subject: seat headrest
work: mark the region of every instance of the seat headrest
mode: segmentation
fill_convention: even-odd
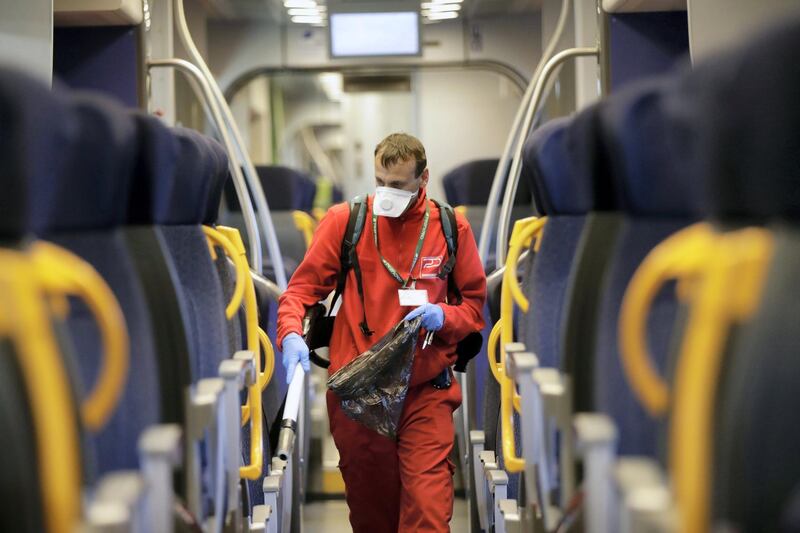
[[[483,159],[465,163],[447,172],[442,178],[442,182],[447,202],[453,206],[466,205],[485,205],[488,199],[499,161],[498,159]],[[529,205],[531,200],[531,192],[527,180],[522,179],[519,183],[515,200],[515,205]],[[502,194],[497,202],[502,202]]]
[[[37,156],[59,165],[54,172],[30,174],[27,181],[29,206],[31,210],[31,227],[37,235],[46,235],[58,232],[111,228],[126,223],[129,189],[137,149],[137,139],[133,121],[121,106],[112,100],[97,94],[73,93],[65,97],[66,108],[61,115],[70,123],[63,131],[68,132],[62,147],[63,154],[55,155],[45,150]],[[34,131],[41,135],[60,119],[54,115],[46,122],[38,124]]]
[[[567,134],[572,121],[566,117],[549,121],[535,130],[525,143],[523,155],[525,166],[533,191],[537,207],[542,214],[578,215],[587,213],[593,205],[591,176],[576,172],[579,168],[571,159],[567,144]]]
[[[632,85],[608,99],[602,111],[603,132],[607,141],[610,167],[617,190],[620,209],[638,216],[695,217],[702,211],[699,185],[702,181],[691,146],[691,137],[681,125],[678,114],[673,113],[669,100],[675,86],[677,77],[673,76],[654,78]]]
[[[495,158],[472,161],[460,165],[447,172],[442,178],[442,185],[444,189],[447,202],[453,206],[464,205],[485,205],[499,160]]]
[[[696,130],[699,157],[702,170],[707,177],[706,201],[712,214],[721,218],[738,218],[760,219],[777,218],[797,221],[800,217],[800,102],[800,71],[787,61],[787,53],[800,47],[800,20],[790,20],[738,48],[708,59],[683,78],[674,99],[689,117],[694,117],[692,124]]]
[[[178,139],[160,119],[140,112],[132,112],[131,116],[137,128],[139,149],[130,193],[128,223],[133,224],[162,224],[164,216],[169,216],[170,200],[174,195],[175,180],[174,176],[176,171],[180,149]]]
[[[259,179],[269,202],[269,208],[276,211],[295,210],[301,210],[310,211],[313,206],[313,202],[316,191],[316,184],[306,173],[290,168],[278,165],[256,166]],[[228,186],[226,193],[226,197],[229,208],[240,212],[241,208],[232,186]]]
[[[50,91],[43,83],[23,73],[3,67],[0,71],[0,189],[0,238],[16,240],[32,230],[33,209],[40,209],[50,203],[33,201],[29,190],[32,183],[55,183],[57,173],[62,166],[69,144],[76,133],[75,121],[67,118],[67,107],[62,98]]]
[[[206,137],[196,131],[184,128],[173,128],[172,132],[177,141],[178,149],[177,163],[174,174],[174,185],[168,190],[168,196],[158,205],[162,208],[156,215],[156,223],[166,225],[191,225],[200,224],[205,221],[210,197],[219,185],[219,160]]]
[[[228,156],[223,146],[213,138],[206,136],[202,136],[207,145],[213,162],[213,177],[206,204],[206,209],[203,218],[203,224],[214,224],[217,220],[220,206],[224,189],[226,184],[231,178]]]

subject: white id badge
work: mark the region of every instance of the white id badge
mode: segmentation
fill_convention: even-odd
[[[414,306],[419,306],[428,303],[428,290],[403,289],[398,290],[399,302],[401,307]]]

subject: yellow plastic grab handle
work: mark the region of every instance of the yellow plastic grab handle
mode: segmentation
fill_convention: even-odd
[[[25,388],[35,433],[37,465],[30,465],[32,476],[47,477],[39,483],[43,507],[42,517],[46,531],[50,533],[69,533],[77,528],[81,510],[81,476],[79,435],[70,382],[51,326],[51,319],[44,301],[47,295],[40,282],[36,267],[24,253],[0,249],[0,337],[11,341]]]
[[[274,373],[275,359],[274,348],[266,332],[259,327],[258,333],[262,351],[263,349],[265,366],[263,371],[260,376],[260,387],[262,391],[267,387],[271,380]]]
[[[259,374],[258,379],[262,392],[267,387],[273,377],[275,360],[274,359],[274,349],[265,331],[259,327],[258,331],[261,348],[264,354],[264,370]],[[246,405],[242,407],[242,419],[241,424],[243,428],[249,420],[250,414],[249,400]]]
[[[203,226],[203,230],[208,240],[212,256],[215,256],[214,246],[220,246],[228,257],[233,261],[236,268],[236,279],[232,297],[226,308],[226,317],[230,320],[237,312],[242,302],[244,295],[246,280],[245,278],[249,276],[247,260],[241,261],[237,250],[233,243],[222,232],[208,226]]]
[[[633,392],[652,417],[665,415],[669,402],[669,388],[654,367],[647,345],[647,319],[655,297],[666,282],[675,279],[685,287],[693,286],[692,282],[704,269],[714,252],[715,232],[707,223],[700,223],[684,229],[674,234],[655,247],[642,262],[629,283],[623,298],[618,326],[619,347],[624,370]]]
[[[721,235],[705,254],[706,259],[699,268],[702,272],[695,286],[685,333],[675,374],[675,392],[670,425],[670,464],[673,484],[679,509],[680,531],[699,532],[710,530],[711,508],[715,402],[720,372],[731,327],[746,320],[755,312],[761,299],[773,253],[773,236],[764,228],[747,228],[738,231]]]
[[[490,333],[487,346],[487,354],[489,367],[491,372],[498,384],[501,383],[502,377],[501,373],[502,369],[497,361],[496,355],[498,340],[499,342],[502,325],[500,321],[497,321],[493,327]]]
[[[454,212],[460,214],[465,217],[467,216],[468,209],[466,205],[462,205],[454,207]]]
[[[487,347],[487,356],[490,370],[497,383],[501,385],[504,378],[504,370],[498,362],[496,358],[497,352],[497,344],[500,338],[502,324],[498,321],[491,330]],[[513,406],[517,412],[521,412],[521,397],[514,391]]]
[[[250,463],[240,467],[240,477],[256,481],[261,474],[264,466],[262,432],[263,434],[261,384],[261,364],[257,305],[254,286],[247,262],[246,252],[242,238],[237,229],[218,225],[217,230],[226,237],[233,245],[237,254],[237,261],[244,264],[245,273],[242,277],[245,282],[244,299],[246,326],[246,348],[255,355],[255,368],[257,378],[252,386],[248,388],[248,393],[246,409],[242,409],[242,418],[249,417],[251,430],[250,449]]]
[[[310,248],[317,223],[313,217],[304,211],[296,210],[293,213],[293,218],[295,226],[302,234],[304,238],[306,249]]]
[[[500,377],[499,381],[501,390],[501,425],[502,449],[506,470],[511,473],[523,471],[525,464],[524,459],[516,455],[516,446],[513,429],[513,409],[520,410],[520,400],[511,378],[506,375],[506,359],[505,346],[513,340],[513,310],[515,301],[524,312],[528,311],[529,303],[517,281],[517,263],[524,247],[529,247],[533,239],[540,235],[546,223],[546,218],[529,217],[516,222],[510,240],[501,293],[500,333],[501,343],[501,357],[497,370]]]
[[[540,244],[546,221],[546,217],[537,218],[531,217],[516,222],[510,241],[506,264],[506,269],[503,281],[504,287],[508,282],[508,287],[515,303],[518,305],[523,312],[527,313],[529,309],[529,301],[525,296],[517,278],[516,271],[516,267],[523,249],[530,247],[532,240],[536,238],[536,245]],[[510,269],[509,265],[514,265]]]
[[[30,257],[39,283],[52,296],[61,297],[69,295],[81,298],[94,316],[100,331],[104,355],[96,384],[81,405],[82,420],[88,429],[96,431],[102,428],[117,405],[123,392],[129,364],[129,341],[124,316],[114,295],[101,276],[84,260],[64,249],[48,242],[38,241],[31,246]]]
[[[321,221],[324,217],[326,214],[326,210],[322,208],[318,207],[314,207],[313,209],[312,207],[312,215],[317,222],[321,222]]]

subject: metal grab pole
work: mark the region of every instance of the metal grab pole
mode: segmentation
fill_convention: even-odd
[[[193,83],[189,84],[194,88],[199,88],[201,92],[197,96],[203,101],[211,114],[212,120],[218,130],[227,154],[233,154],[233,144],[223,123],[219,107],[213,96],[208,83],[197,66],[184,59],[154,59],[148,62],[148,68],[174,68],[184,73]],[[234,186],[241,205],[244,217],[245,229],[249,240],[259,245],[250,247],[250,260],[255,265],[261,265],[261,244],[259,232],[256,221],[256,216],[241,169],[233,158],[229,158],[230,169],[232,173]]]
[[[506,186],[505,193],[498,223],[496,247],[496,269],[505,265],[508,242],[508,235],[512,210],[522,167],[522,153],[527,136],[521,133],[528,133],[538,108],[546,85],[553,72],[566,60],[574,57],[597,56],[600,50],[596,47],[582,47],[568,49],[560,52],[549,60],[542,71],[542,75],[538,78],[534,92],[518,137]]]
[[[492,229],[497,215],[499,199],[505,183],[512,150],[520,134],[526,135],[528,133],[520,128],[525,110],[528,106],[537,83],[547,62],[557,46],[565,28],[572,0],[563,0],[556,28],[546,48],[543,52],[539,62],[521,100],[494,176],[485,213],[478,244],[479,254],[482,263],[485,267],[491,242]]]
[[[213,95],[217,101],[226,127],[234,142],[235,152],[243,169],[256,206],[256,214],[263,231],[272,264],[275,271],[276,284],[284,291],[287,286],[287,282],[283,260],[276,234],[265,195],[256,171],[244,147],[243,140],[227,103],[219,87],[194,42],[188,27],[185,15],[183,0],[174,0],[175,19],[180,39],[193,61],[207,79]],[[252,266],[258,273],[262,273],[263,267],[261,262]],[[255,246],[251,242],[251,248]]]

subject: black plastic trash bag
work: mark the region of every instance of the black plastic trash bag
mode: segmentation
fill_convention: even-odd
[[[407,392],[415,350],[419,335],[421,316],[409,321],[402,321],[371,348],[337,371],[328,379],[327,386],[341,399],[341,406],[348,417],[385,436],[395,440],[399,422]]]

